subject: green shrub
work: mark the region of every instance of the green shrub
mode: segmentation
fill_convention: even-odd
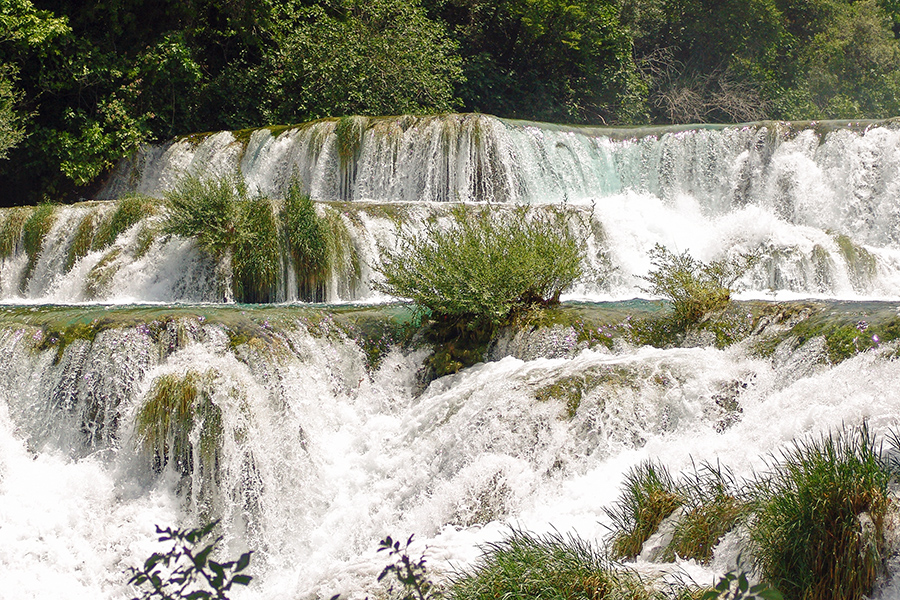
[[[717,261],[707,264],[692,258],[687,251],[676,255],[658,243],[651,252],[651,261],[654,267],[648,275],[643,278],[651,284],[643,291],[666,298],[672,303],[676,323],[683,326],[699,322],[707,313],[722,309],[730,302],[731,286],[757,259],[756,255],[746,254],[727,260]]]
[[[700,600],[784,600],[779,590],[770,586],[766,583],[762,583],[751,586],[745,572],[730,571],[721,578],[715,587],[702,595]]]
[[[534,304],[558,303],[560,293],[572,285],[582,272],[583,243],[567,228],[563,215],[520,208],[505,216],[486,210],[466,211],[459,206],[452,212],[448,226],[430,223],[420,236],[401,232],[397,248],[391,252],[382,248],[382,263],[379,270],[385,278],[379,289],[392,295],[411,299],[438,320],[465,322],[471,327],[496,327],[507,322],[515,312]]]
[[[226,593],[235,585],[247,586],[253,577],[242,573],[250,564],[251,552],[243,553],[237,561],[219,562],[210,559],[222,537],[208,539],[219,521],[214,521],[203,527],[189,530],[156,527],[160,542],[172,542],[171,548],[163,553],[153,553],[140,569],[130,568],[132,576],[128,584],[148,588],[132,600],[227,600]]]
[[[316,213],[313,202],[308,195],[302,193],[299,183],[292,181],[287,194],[282,215],[282,219],[298,282],[300,298],[307,301],[324,301],[324,280],[328,266],[328,239],[324,222]]]
[[[727,470],[718,465],[714,466],[707,464],[690,476],[680,485],[682,498],[684,498],[686,511],[676,524],[672,539],[662,556],[664,560],[674,560],[676,556],[683,558],[694,559],[707,564],[712,558],[714,548],[724,535],[734,527],[740,519],[748,513],[748,504],[742,500],[733,475]]]
[[[241,206],[238,221],[239,232],[235,240],[232,259],[234,297],[244,302],[263,303],[274,300],[279,267],[278,226],[270,200],[263,198],[244,200]]]
[[[801,600],[859,599],[871,593],[876,577],[882,568],[885,550],[885,517],[888,507],[889,472],[867,427],[862,427],[798,443],[782,453],[780,463],[756,483],[756,515],[750,522],[754,556],[761,575],[790,598]]]
[[[501,542],[488,545],[479,561],[472,569],[459,575],[452,581],[447,597],[456,600],[495,600],[578,599],[601,600],[607,598],[627,598],[635,600],[657,597],[632,571],[610,565],[603,555],[602,551],[589,542],[574,536],[563,537],[557,533],[539,536],[514,529],[510,536]]]
[[[613,506],[605,509],[613,524],[610,553],[614,559],[630,559],[636,557],[641,551],[643,544],[656,530],[661,522],[686,501],[666,468],[651,461],[645,461],[630,470],[626,476],[625,489]]]
[[[229,177],[202,180],[192,175],[181,180],[176,187],[165,195],[168,212],[163,229],[163,233],[195,238],[200,248],[214,256],[219,257],[232,249],[240,232],[240,210],[239,201],[247,200],[247,192],[241,177]]]
[[[141,220],[154,214],[157,208],[154,200],[148,197],[135,194],[122,197],[117,202],[115,210],[98,227],[92,241],[91,250],[102,250],[112,245],[120,235]]]

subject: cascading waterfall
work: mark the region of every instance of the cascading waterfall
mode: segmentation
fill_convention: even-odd
[[[769,458],[794,440],[862,422],[881,435],[898,426],[900,369],[895,342],[881,343],[842,362],[831,361],[823,338],[788,339],[766,354],[753,346],[815,310],[846,319],[860,337],[900,320],[900,135],[895,122],[741,125],[617,130],[507,121],[483,115],[346,119],[295,126],[194,136],[145,149],[121,164],[96,200],[57,208],[3,209],[0,217],[0,461],[0,598],[128,598],[127,571],[156,549],[154,525],[193,524],[220,517],[228,556],[252,549],[254,582],[234,598],[372,598],[385,557],[375,552],[379,538],[413,534],[437,576],[474,562],[480,544],[500,540],[512,526],[536,532],[559,530],[602,541],[625,472],[643,459],[661,460],[675,474],[717,460],[743,478],[765,469]],[[379,248],[393,248],[400,231],[415,232],[446,218],[462,202],[465,210],[507,211],[524,202],[541,211],[556,211],[586,244],[585,276],[563,300],[582,328],[565,323],[507,333],[491,347],[487,361],[430,382],[427,374],[428,341],[407,337],[416,314],[377,291]],[[284,247],[275,305],[234,304],[227,257],[204,253],[194,240],[164,233],[164,196],[187,173],[209,178],[241,174],[251,194],[271,198],[277,212],[292,181],[312,197],[330,238],[325,305],[302,304]],[[641,290],[655,243],[708,261],[753,251],[761,257],[739,283],[745,299],[819,299],[760,317],[753,302],[739,304],[755,334],[749,340],[723,349],[697,342],[667,349],[602,343],[609,323],[660,310]],[[734,566],[739,550],[731,537],[706,565],[680,559],[668,567],[639,558],[637,565],[647,573],[669,569],[705,583]],[[154,437],[149,414],[179,392],[197,399],[191,412],[172,413],[172,430]],[[129,192],[154,198],[109,241],[94,233],[111,223]],[[875,597],[894,598],[898,587],[887,581]],[[42,231],[36,247],[28,231]]]

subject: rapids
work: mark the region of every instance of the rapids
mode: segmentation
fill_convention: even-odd
[[[0,599],[116,599],[132,597],[126,572],[156,549],[154,525],[194,525],[206,518],[221,518],[227,556],[253,549],[252,584],[232,597],[265,600],[378,596],[375,580],[386,559],[375,551],[382,536],[415,537],[413,552],[425,552],[431,571],[440,578],[477,560],[480,544],[498,540],[514,527],[536,532],[572,532],[600,543],[608,534],[606,508],[616,500],[625,472],[645,458],[659,459],[675,474],[717,461],[749,479],[792,441],[865,421],[881,436],[900,421],[900,364],[892,341],[833,365],[820,336],[764,354],[753,351],[754,339],[778,330],[777,323],[724,350],[698,343],[664,349],[586,342],[582,330],[565,325],[509,333],[492,348],[487,361],[430,382],[422,377],[429,345],[409,342],[410,308],[374,291],[379,247],[391,247],[401,226],[415,229],[445,217],[452,204],[486,202],[498,212],[520,202],[565,213],[566,223],[587,240],[586,275],[564,299],[563,313],[572,313],[600,339],[606,323],[660,310],[640,289],[656,242],[706,261],[756,250],[762,258],[740,282],[742,299],[787,300],[810,298],[852,323],[900,321],[900,132],[894,122],[717,126],[607,130],[509,121],[478,115],[329,120],[293,127],[194,136],[143,150],[120,166],[96,200],[56,208],[55,220],[33,258],[17,238],[0,267]],[[278,199],[297,176],[340,241],[326,287],[327,304],[303,304],[289,276],[280,280],[277,305],[234,304],[225,266],[200,252],[193,241],[160,233],[162,213],[150,214],[120,234],[112,245],[71,258],[80,223],[112,214],[116,198],[134,191],[160,199],[185,172],[215,176],[239,171],[252,191]],[[140,432],[140,412],[164,380],[198,379],[218,418],[214,469],[197,450],[205,421],[192,422],[190,467],[155,469]],[[739,551],[733,535],[721,543],[710,566],[682,560],[668,566],[638,559],[640,570],[669,572],[705,583],[734,566]],[[875,596],[886,600],[900,593],[889,581]],[[6,208],[0,226],[22,216]],[[576,403],[565,386],[581,381]],[[753,319],[750,301],[737,306]],[[900,572],[895,555],[888,570]]]

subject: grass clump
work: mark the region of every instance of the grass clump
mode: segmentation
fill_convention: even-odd
[[[662,465],[646,460],[630,470],[626,476],[624,492],[613,506],[605,509],[613,524],[614,533],[611,539],[610,554],[614,559],[633,559],[640,553],[644,543],[656,530],[661,522],[686,502],[682,491],[678,488],[667,469]]]
[[[247,190],[242,180],[238,177],[229,177],[202,180],[197,177],[189,176],[181,180],[176,187],[165,195],[168,213],[163,229],[163,233],[195,238],[201,249],[216,257],[220,257],[233,248],[239,234],[239,202],[247,199]]]
[[[878,573],[882,570],[885,551],[885,518],[888,507],[888,486],[890,475],[872,436],[865,426],[800,442],[783,452],[779,464],[756,484],[756,516],[750,522],[753,551],[759,573],[788,597],[798,600],[858,599],[871,594]]]
[[[64,267],[66,274],[71,270],[75,263],[89,253],[95,236],[98,225],[98,219],[95,211],[90,211],[83,217],[79,223],[72,241],[69,246]]]
[[[651,252],[651,260],[653,268],[648,275],[643,277],[649,284],[643,291],[669,299],[672,304],[675,323],[683,327],[700,322],[708,313],[725,308],[729,303],[733,285],[757,259],[756,255],[744,254],[735,258],[707,263],[694,259],[687,251],[676,255],[658,243]]]
[[[38,258],[43,247],[44,240],[55,222],[56,214],[56,205],[49,203],[43,203],[34,209],[29,217],[23,224],[23,244],[28,260],[20,282],[20,290],[24,291],[36,265]]]
[[[324,281],[328,266],[328,238],[323,220],[316,213],[314,205],[310,197],[302,192],[298,181],[292,181],[288,190],[282,215],[282,219],[297,278],[300,298],[306,301],[324,301]]]
[[[472,569],[457,576],[448,590],[447,597],[452,600],[492,600],[499,598],[510,600],[556,599],[578,599],[599,600],[609,598],[627,598],[637,600],[656,596],[634,573],[620,568],[614,569],[604,557],[602,551],[589,542],[578,537],[555,534],[540,536],[515,529],[504,541],[487,545],[481,559]]]
[[[383,250],[380,271],[385,280],[380,289],[392,295],[411,299],[434,318],[452,321],[462,321],[479,326],[494,327],[507,323],[514,312],[534,304],[544,305],[558,303],[560,294],[575,282],[582,272],[583,243],[568,229],[561,215],[542,214],[522,208],[506,216],[493,214],[485,210],[468,212],[459,207],[453,211],[448,226],[429,224],[421,235],[401,234],[396,251]]]
[[[213,476],[221,449],[222,435],[222,410],[210,399],[209,386],[217,374],[211,370],[205,372],[189,371],[183,375],[175,374],[162,375],[154,381],[146,398],[137,413],[135,424],[137,437],[142,448],[151,457],[155,468],[160,470],[169,465],[184,476],[198,469],[207,477]]]
[[[5,218],[0,229],[0,259],[4,259],[9,257],[13,254],[20,242],[24,226],[30,215],[30,209],[22,207],[5,209]]]
[[[263,198],[254,198],[243,202],[238,213],[239,231],[234,243],[232,260],[234,296],[244,302],[255,303],[264,303],[274,300],[278,276],[279,260],[278,235],[278,226],[270,200]]]
[[[112,245],[121,234],[143,219],[154,214],[157,209],[155,202],[152,198],[136,194],[124,196],[117,201],[116,207],[112,214],[100,224],[92,241],[91,250],[102,250]]]
[[[685,503],[686,512],[676,525],[671,542],[664,551],[662,555],[663,560],[675,560],[676,556],[683,558],[695,559],[702,563],[709,563],[713,555],[713,550],[722,537],[736,525],[740,519],[748,514],[749,506],[742,499],[733,476],[729,470],[717,465],[704,464],[698,471],[687,477],[680,487]]]

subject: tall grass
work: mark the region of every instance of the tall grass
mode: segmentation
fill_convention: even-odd
[[[625,479],[625,488],[616,503],[604,510],[613,522],[613,534],[610,541],[610,554],[614,559],[630,559],[636,557],[641,551],[643,544],[656,530],[661,522],[685,502],[683,494],[665,467],[651,461],[645,461],[630,470]]]
[[[412,299],[417,305],[441,320],[464,320],[477,326],[495,327],[508,321],[510,315],[529,305],[555,303],[563,291],[573,284],[582,273],[583,242],[572,233],[561,214],[535,211],[522,208],[505,215],[487,210],[467,211],[460,207],[452,212],[448,225],[430,223],[421,235],[401,234],[395,250],[382,249],[381,273],[385,281],[379,288],[392,295]]]
[[[314,205],[309,196],[303,193],[298,181],[292,181],[289,187],[282,213],[282,220],[297,277],[300,298],[307,301],[324,301],[324,281],[328,266],[328,238],[323,220],[316,213]]]
[[[8,208],[4,211],[5,215],[0,231],[0,259],[8,258],[13,254],[21,240],[24,225],[31,213],[30,209],[24,207]]]
[[[46,237],[55,222],[57,205],[49,203],[44,203],[37,206],[23,225],[23,231],[22,236],[23,244],[28,260],[19,285],[21,291],[25,290],[35,267]]]
[[[479,562],[472,569],[455,576],[446,595],[452,600],[495,600],[576,599],[597,600],[618,598],[640,600],[659,596],[634,573],[620,567],[615,568],[605,559],[603,551],[590,542],[574,536],[563,536],[555,533],[542,536],[514,529],[504,541],[487,545]]]
[[[136,194],[124,196],[117,201],[116,207],[112,214],[102,221],[98,227],[92,241],[91,250],[102,250],[112,245],[121,234],[143,219],[152,215],[156,212],[157,208],[155,201],[151,198]]]
[[[176,187],[165,195],[168,212],[163,229],[163,233],[195,238],[200,248],[216,257],[220,257],[231,250],[237,240],[240,230],[240,209],[239,202],[248,198],[246,187],[240,177],[228,177],[202,180],[192,175],[181,180]]]
[[[889,470],[881,458],[881,450],[865,425],[822,437],[798,442],[783,452],[778,463],[766,477],[760,478],[756,487],[756,515],[751,521],[751,534],[757,566],[765,578],[781,590],[786,597],[801,600],[859,599],[871,593],[877,576],[882,569],[885,551],[885,518],[888,507]]]
[[[234,289],[235,297],[250,303],[266,303],[274,300],[278,278],[279,262],[278,227],[271,202],[263,197],[244,201],[240,208],[239,223],[240,231],[234,243],[232,262]]]

